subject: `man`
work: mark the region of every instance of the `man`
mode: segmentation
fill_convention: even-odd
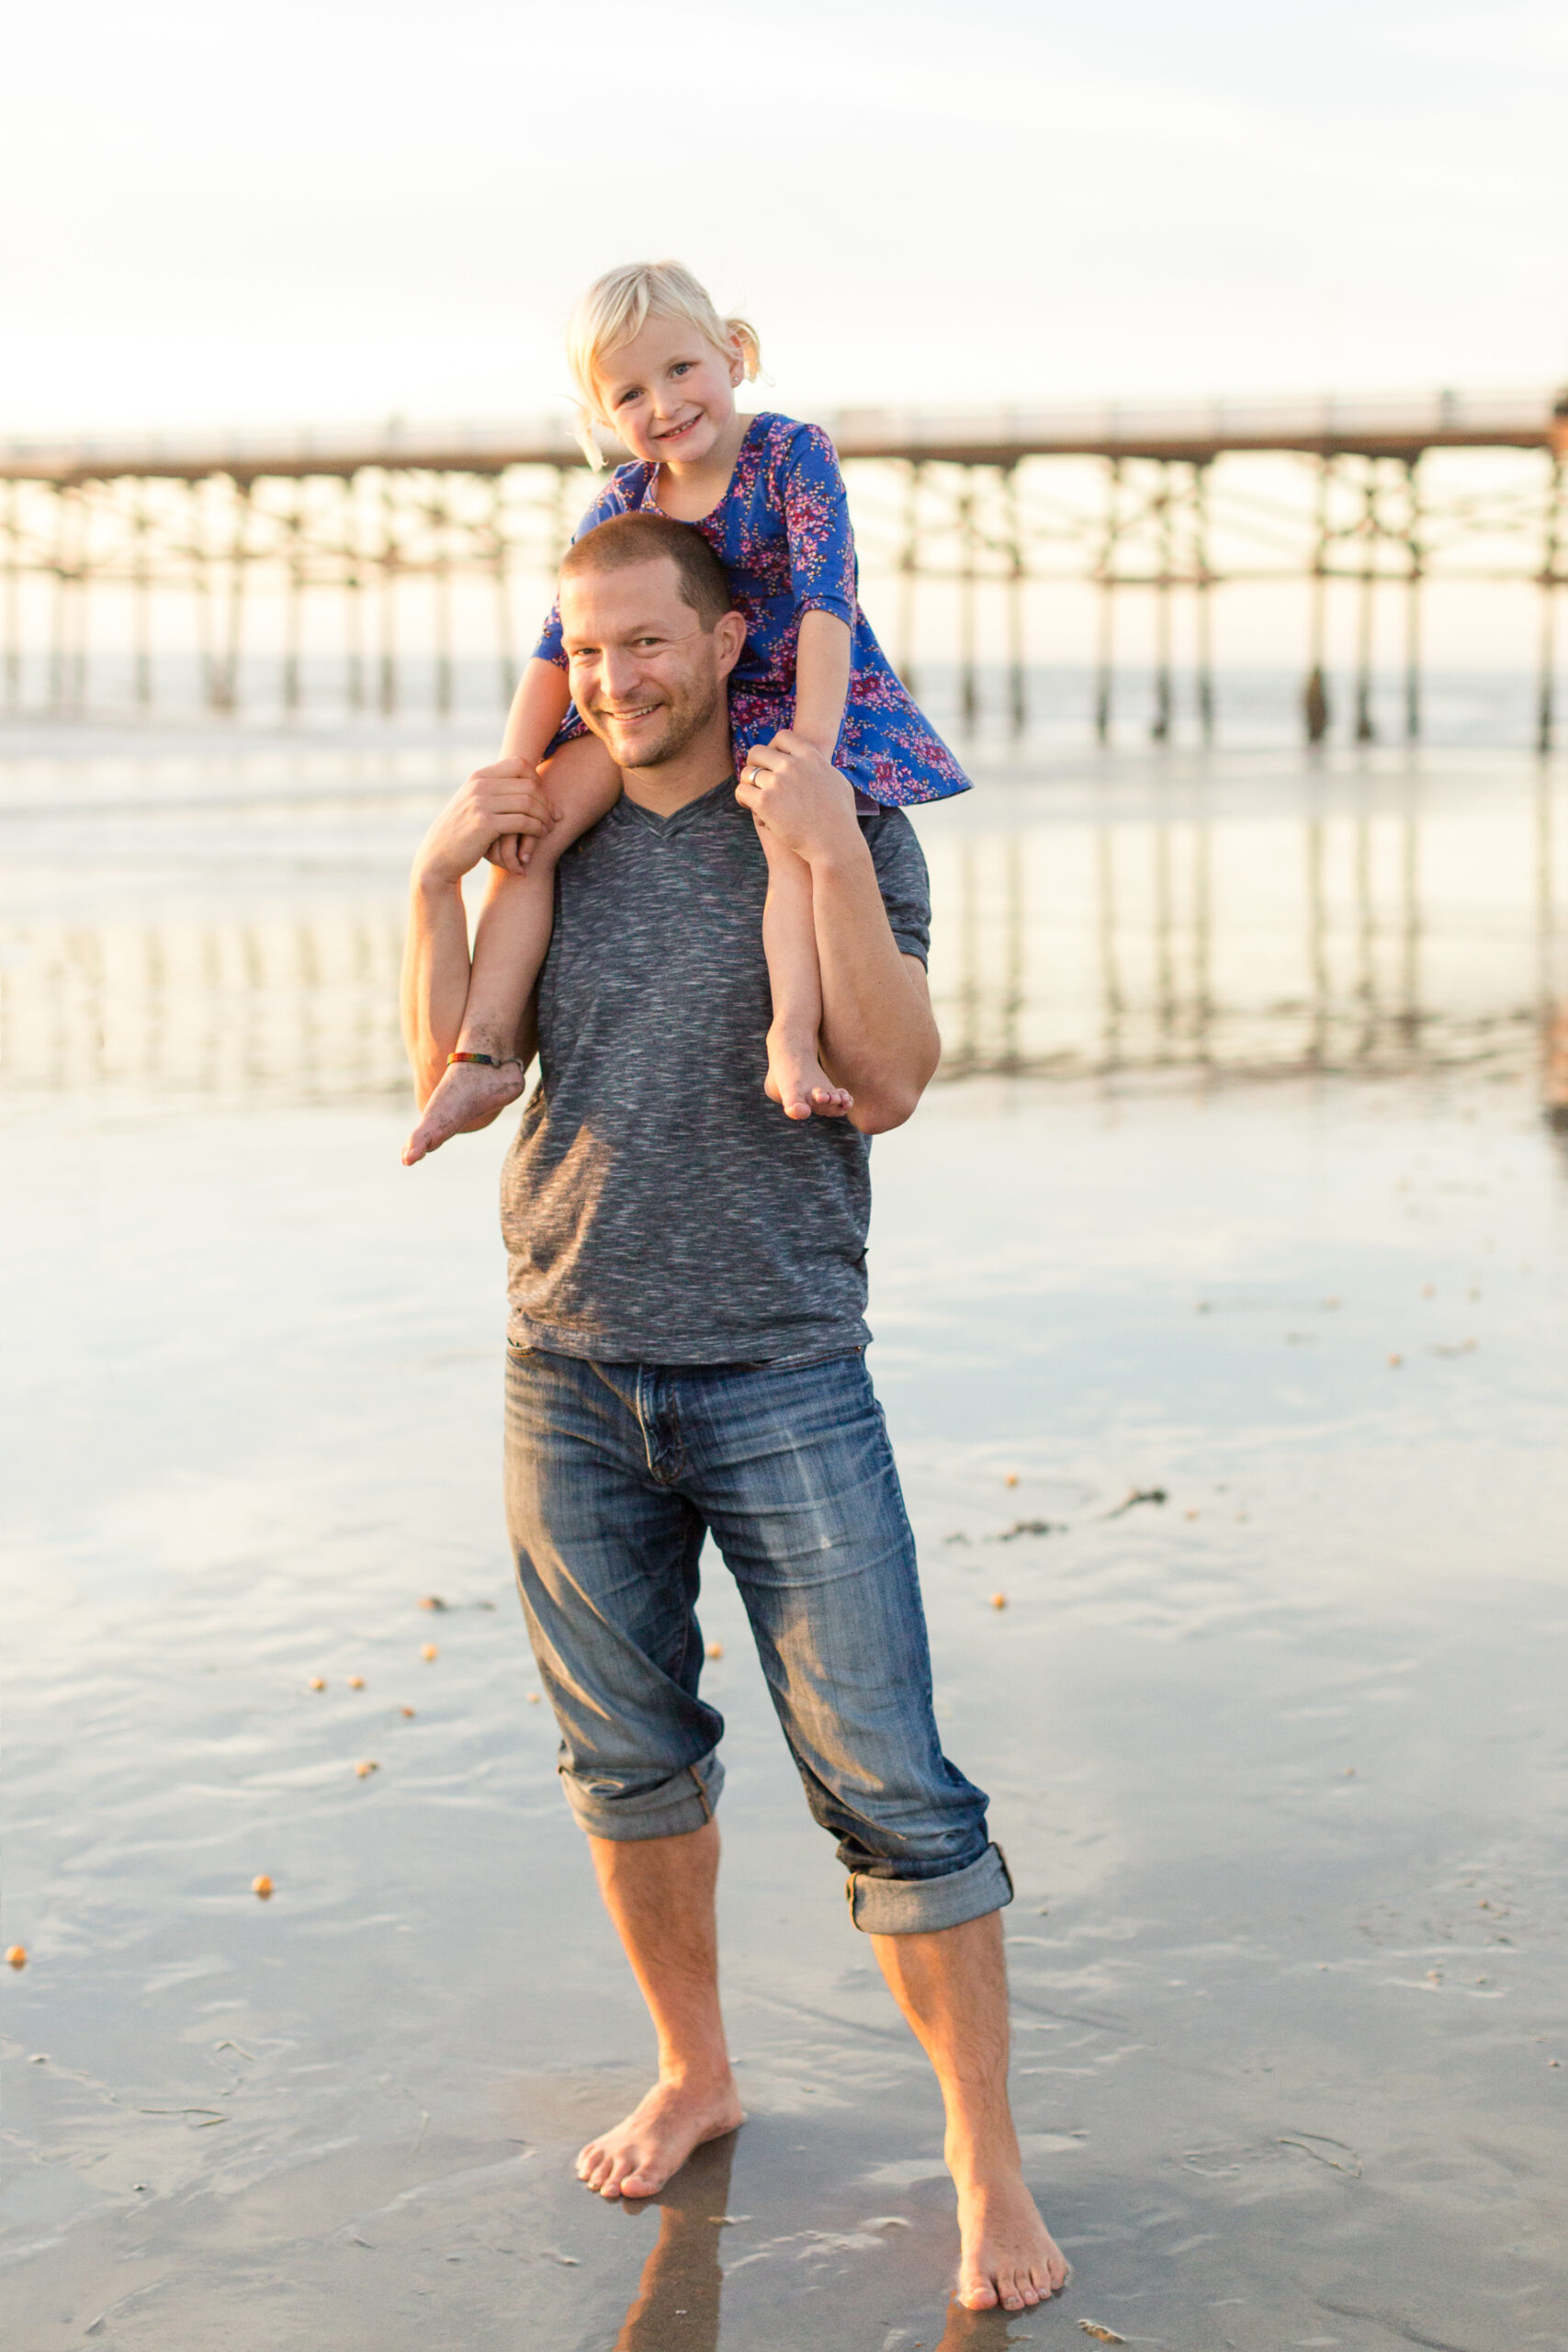
[[[869,1136],[910,1116],[939,1057],[923,965],[930,908],[919,846],[900,812],[857,819],[850,785],[798,738],[780,734],[735,785],[725,683],[745,639],[721,567],[698,532],[650,514],[615,517],[572,547],[559,594],[574,703],[622,768],[624,797],[559,863],[555,938],[523,1036],[484,1044],[542,1069],[502,1176],[511,1301],[506,1476],[510,1533],[536,1662],[560,1725],[562,1781],[659,2037],[659,2082],[632,2114],[581,2152],[579,2176],[604,2197],[654,2195],[697,2146],[742,2122],[719,2010],[715,1916],[721,1717],[699,1697],[698,1554],[710,1532],[742,1590],[776,1709],[815,1817],[837,1836],[853,1915],[940,2080],[964,2245],[958,2291],[968,2309],[1032,2306],[1062,2286],[1066,2268],[1024,2185],[1007,2097],[1008,2007],[999,1913],[1012,1889],[985,1827],[985,1799],[940,1752],[910,1529],[863,1359]],[[423,1104],[459,1035],[469,964],[460,880],[495,840],[547,824],[547,780],[507,761],[473,775],[433,827],[415,863],[404,993],[406,1034]],[[761,935],[766,867],[752,819],[773,828],[810,866],[822,979],[824,1065],[854,1099],[849,1121],[789,1122],[762,1094],[770,996]]]

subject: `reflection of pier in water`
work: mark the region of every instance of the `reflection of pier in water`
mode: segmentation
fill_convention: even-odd
[[[1563,842],[1544,771],[1530,803],[1475,816],[1407,801],[1303,812],[1298,805],[1208,817],[1190,802],[1183,813],[1053,820],[949,836],[931,850],[938,952],[931,967],[948,1074],[1096,1075],[1181,1069],[1220,1076],[1334,1070],[1387,1073],[1465,1065],[1505,1065],[1520,1076],[1539,1052],[1548,1100],[1568,1101],[1568,1043],[1558,940]]]
[[[400,903],[343,908],[318,906],[297,914],[238,912],[155,923],[41,923],[7,926],[6,966],[0,972],[0,1063],[10,1087],[75,1091],[110,1086],[243,1102],[256,1098],[324,1100],[405,1091],[408,1075],[398,1029],[397,989],[402,927]]]
[[[1568,989],[1559,936],[1568,882],[1562,780],[1540,769],[1529,792],[1492,790],[1482,805],[1383,778],[1375,795],[1303,799],[1259,787],[1206,808],[1201,786],[1100,808],[1056,788],[1002,786],[925,826],[936,913],[932,982],[945,1042],[944,1072],[1088,1076],[1168,1070],[1218,1077],[1323,1070],[1386,1073],[1470,1065],[1523,1078],[1536,1069],[1548,1104],[1568,1105]],[[407,1086],[395,1005],[403,907],[393,878],[350,898],[264,876],[265,895],[251,903],[204,863],[200,900],[161,920],[14,920],[6,925],[0,968],[0,1064],[12,1089],[66,1091],[118,1086],[231,1101],[399,1097]]]

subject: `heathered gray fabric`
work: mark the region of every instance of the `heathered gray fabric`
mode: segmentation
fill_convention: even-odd
[[[767,867],[751,822],[728,779],[664,820],[624,799],[559,862],[555,931],[539,987],[540,1081],[527,1102],[502,1176],[502,1226],[509,1254],[510,1333],[518,1343],[606,1362],[754,1363],[802,1361],[865,1343],[865,1249],[870,1210],[869,1143],[844,1122],[791,1123],[762,1091],[771,999],[761,933]],[[929,944],[929,889],[923,855],[907,817],[880,810],[862,821],[897,945],[923,960]]]

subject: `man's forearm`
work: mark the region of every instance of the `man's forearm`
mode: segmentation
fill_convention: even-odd
[[[821,1054],[829,1075],[856,1097],[852,1122],[863,1132],[874,1133],[898,1125],[911,1115],[940,1058],[940,1041],[919,964],[901,952],[891,934],[871,854],[857,831],[844,850],[811,864],[816,934],[822,981]]]
[[[402,966],[400,998],[403,1036],[413,1076],[417,1102],[422,1109],[442,1075],[449,1053],[456,1050],[469,984],[470,966],[468,921],[459,882],[424,882],[416,872],[411,887],[408,926]]]

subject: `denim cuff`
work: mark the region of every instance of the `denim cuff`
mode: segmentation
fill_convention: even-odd
[[[569,1804],[579,1826],[588,1834],[613,1840],[635,1841],[691,1833],[703,1827],[713,1816],[724,1781],[724,1768],[712,1752],[694,1764],[653,1785],[620,1791],[608,1784],[604,1773],[573,1774],[563,1766],[558,1769]]]
[[[1000,1847],[992,1842],[974,1863],[935,1878],[908,1879],[873,1877],[862,1872],[852,1873],[845,1888],[855,1927],[871,1934],[914,1934],[953,1928],[1004,1907],[1013,1900],[1013,1884]]]

